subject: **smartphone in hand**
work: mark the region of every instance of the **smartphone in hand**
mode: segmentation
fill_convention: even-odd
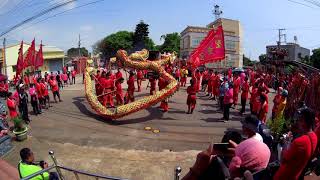
[[[216,143],[214,144],[213,145],[213,149],[216,151],[223,153],[227,153],[228,152],[228,148],[231,148],[231,145],[228,143]]]

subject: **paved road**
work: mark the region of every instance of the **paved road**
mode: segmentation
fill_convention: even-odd
[[[187,173],[189,167],[194,163],[195,157],[198,152],[193,150],[202,150],[206,148],[210,142],[219,142],[227,128],[240,129],[240,117],[235,109],[231,109],[231,121],[226,123],[218,122],[222,115],[217,109],[216,101],[209,100],[200,93],[197,101],[197,105],[196,109],[192,115],[186,114],[186,88],[182,88],[171,98],[169,103],[170,109],[168,113],[163,113],[157,109],[157,105],[123,118],[114,122],[107,121],[97,115],[92,111],[85,98],[83,84],[77,84],[65,88],[62,92],[63,103],[53,104],[53,107],[38,116],[31,116],[32,121],[28,140],[21,142],[14,142],[16,148],[4,158],[15,167],[19,161],[19,150],[23,147],[30,147],[36,154],[37,160],[45,159],[50,162],[47,154],[48,150],[55,150],[59,163],[66,166],[91,172],[108,175],[118,176],[133,179],[156,180],[173,179],[173,169],[176,165],[180,165],[183,169],[182,175]],[[161,130],[157,134],[143,129],[147,126]],[[136,97],[139,98],[148,94],[148,90],[143,89],[142,93],[136,93]],[[67,175],[68,179],[73,179],[72,174]],[[143,86],[146,87],[147,82],[145,81]]]
[[[225,131],[229,128],[239,129],[240,127],[238,112],[232,108],[231,113],[231,121],[226,123],[218,121],[222,116],[221,112],[217,110],[217,106],[215,101],[209,100],[200,93],[195,111],[193,115],[186,114],[186,88],[182,88],[171,98],[169,103],[170,109],[166,114],[158,110],[157,105],[123,118],[115,122],[107,121],[94,113],[86,101],[82,84],[77,84],[66,88],[62,91],[63,102],[58,104],[54,104],[53,107],[46,111],[41,115],[36,117],[32,116],[31,130],[30,135],[35,137],[40,140],[48,140],[54,142],[66,143],[66,142],[78,145],[99,146],[126,149],[133,149],[155,151],[159,151],[166,149],[175,151],[196,150],[200,150],[206,147],[209,142],[219,142]],[[144,130],[146,126],[161,130],[157,134]],[[136,93],[136,97],[140,98],[147,95],[148,91],[144,88],[142,93]],[[147,81],[143,81],[144,87],[146,87]]]

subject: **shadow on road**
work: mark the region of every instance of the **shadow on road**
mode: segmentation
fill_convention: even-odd
[[[147,110],[149,115],[147,116],[142,117],[133,119],[119,120],[115,120],[109,119],[105,117],[99,115],[91,111],[87,108],[83,102],[87,99],[86,98],[82,96],[83,97],[74,97],[73,100],[74,100],[73,103],[80,111],[82,113],[88,116],[92,117],[97,120],[102,122],[107,123],[111,125],[119,125],[132,124],[144,122],[155,119],[161,119],[163,116],[163,114],[158,108],[154,107],[149,108],[145,109]]]

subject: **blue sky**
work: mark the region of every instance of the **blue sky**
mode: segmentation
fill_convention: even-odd
[[[79,0],[71,4],[46,15],[10,33],[6,36],[11,44],[23,40],[29,42],[35,37],[38,42],[42,39],[44,44],[54,45],[66,50],[68,48],[77,46],[77,40],[79,32],[82,37],[82,45],[91,50],[91,45],[109,34],[121,30],[125,30],[134,31],[135,26],[141,19],[150,25],[150,36],[157,44],[161,44],[160,36],[167,33],[176,32],[181,32],[187,25],[204,26],[213,21],[214,17],[212,11],[214,3],[219,4],[223,11],[222,17],[240,20],[244,32],[243,43],[244,51],[246,55],[255,59],[261,54],[265,52],[265,46],[268,44],[274,44],[277,39],[277,28],[286,28],[287,40],[293,42],[293,36],[297,34],[300,45],[311,49],[320,47],[320,22],[317,17],[320,17],[320,7],[309,4],[308,6],[301,5],[285,0],[174,0],[105,0],[85,7],[74,9],[73,8],[96,0]],[[0,30],[1,32],[42,10],[52,5],[66,0],[0,0]],[[72,9],[72,10],[57,16],[36,24],[34,23],[57,13]],[[293,0],[301,3],[308,4],[303,0]]]

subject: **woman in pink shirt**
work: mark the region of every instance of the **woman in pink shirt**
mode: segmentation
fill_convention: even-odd
[[[229,83],[229,87],[227,91],[225,92],[224,101],[224,113],[223,120],[228,121],[229,121],[230,107],[232,106],[233,102],[233,85],[230,81]]]

